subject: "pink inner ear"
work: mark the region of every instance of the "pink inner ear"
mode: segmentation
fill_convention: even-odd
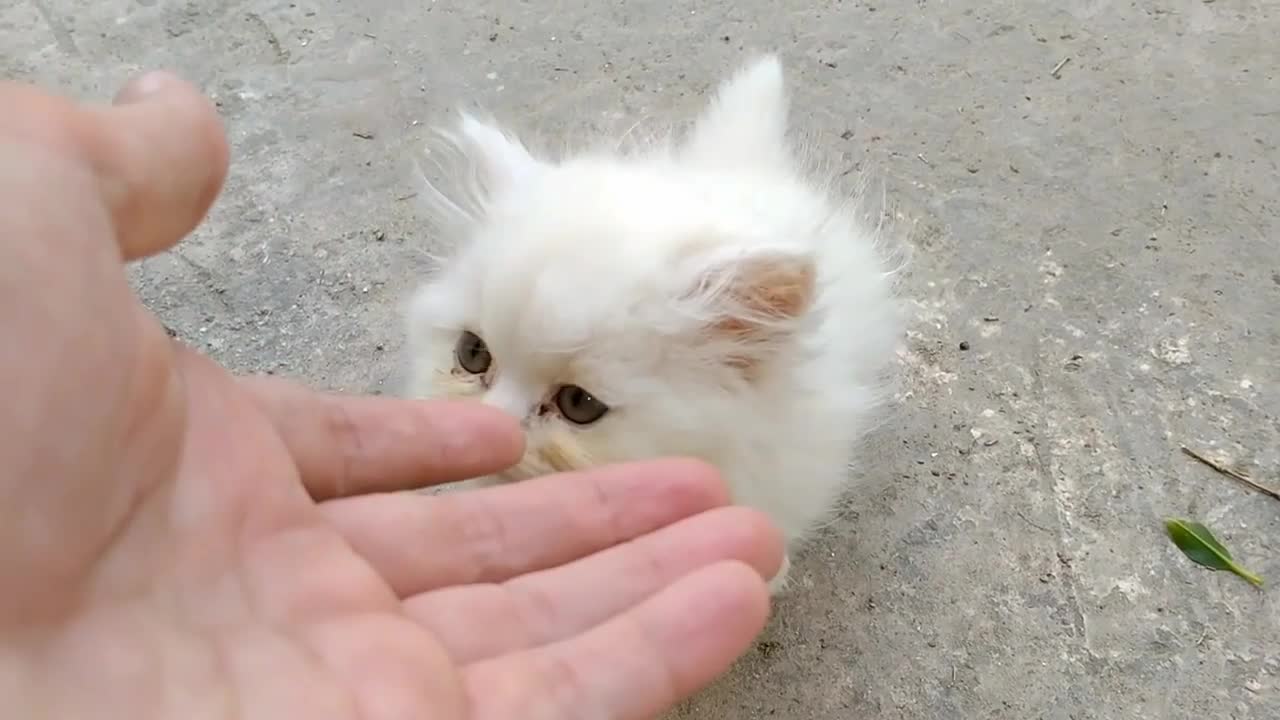
[[[727,365],[738,368],[753,376],[761,359],[761,352],[778,340],[785,331],[772,325],[774,321],[793,319],[805,313],[814,302],[816,270],[808,258],[774,255],[750,260],[739,266],[726,295],[730,312],[712,325],[712,331],[722,338],[731,340],[738,348],[724,359]]]
[[[728,290],[728,299],[735,313],[717,323],[717,329],[737,336],[750,335],[770,320],[795,318],[804,313],[813,302],[816,278],[814,265],[807,258],[776,256],[750,259],[739,266],[738,272]]]
[[[804,259],[796,258],[767,258],[756,263],[742,280],[745,285],[743,301],[747,307],[772,317],[793,318],[807,310],[813,299],[815,280],[814,264]]]

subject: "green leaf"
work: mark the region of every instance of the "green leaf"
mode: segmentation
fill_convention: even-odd
[[[1248,571],[1235,562],[1226,547],[1221,544],[1203,524],[1187,520],[1170,518],[1165,520],[1165,525],[1169,535],[1176,546],[1194,562],[1216,571],[1224,570],[1234,573],[1254,585],[1260,587],[1263,583],[1262,578]]]

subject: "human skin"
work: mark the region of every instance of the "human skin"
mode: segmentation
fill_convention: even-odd
[[[213,107],[196,89],[169,74],[151,73],[128,85],[111,106],[85,105],[24,84],[0,84],[0,379],[6,399],[0,430],[0,716],[30,718],[222,719],[581,718],[600,720],[651,718],[718,676],[747,648],[768,617],[766,584],[781,562],[781,538],[762,514],[728,504],[725,487],[713,468],[677,459],[540,478],[504,487],[434,496],[399,490],[498,471],[518,460],[523,443],[516,420],[477,404],[326,395],[277,378],[238,378],[168,336],[130,290],[124,263],[166,250],[197,226],[221,190],[229,149]]]

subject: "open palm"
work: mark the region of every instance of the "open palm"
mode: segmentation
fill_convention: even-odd
[[[128,89],[115,108],[83,108],[22,86],[0,86],[0,191],[13,208],[0,222],[0,366],[10,409],[0,433],[0,701],[3,717],[254,718],[648,718],[712,679],[744,649],[768,613],[764,581],[782,560],[778,536],[760,514],[729,506],[715,473],[696,464],[674,461],[544,478],[506,487],[431,497],[401,489],[497,471],[517,459],[523,447],[515,422],[483,407],[321,395],[280,379],[235,379],[210,361],[171,342],[129,291],[121,261],[159,252],[191,230],[216,196],[226,170],[226,146],[211,108],[193,89],[167,76],[152,76]]]

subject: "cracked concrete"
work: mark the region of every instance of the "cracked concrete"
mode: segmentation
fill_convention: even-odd
[[[879,435],[843,518],[827,529],[793,570],[798,588],[778,605],[769,629],[734,672],[675,713],[689,718],[1280,718],[1280,608],[1275,591],[1191,565],[1163,536],[1164,515],[1192,516],[1209,524],[1249,568],[1280,583],[1280,505],[1213,473],[1177,451],[1183,443],[1280,485],[1280,223],[1275,191],[1280,185],[1280,6],[1263,0],[1085,0],[1063,3],[898,2],[770,3],[533,3],[109,0],[88,5],[64,0],[3,0],[0,4],[0,67],[4,75],[103,98],[137,68],[171,66],[216,97],[233,139],[234,165],[225,194],[206,225],[178,251],[142,264],[133,275],[143,295],[180,337],[237,370],[288,373],[325,387],[382,393],[393,388],[401,351],[399,304],[427,263],[431,238],[415,211],[405,159],[424,125],[458,102],[475,102],[555,141],[631,117],[688,114],[726,70],[754,49],[780,48],[796,91],[796,117],[834,165],[882,178],[913,232],[914,260],[906,283],[913,310],[901,403]]]

